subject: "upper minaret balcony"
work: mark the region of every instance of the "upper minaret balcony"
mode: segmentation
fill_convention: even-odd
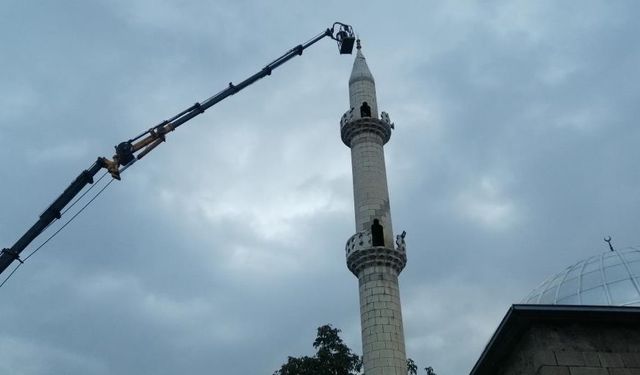
[[[357,51],[349,81],[350,108],[342,117],[340,123],[343,142],[351,148],[351,139],[357,134],[364,131],[372,132],[380,135],[383,144],[389,140],[393,126],[387,113],[383,112],[378,112],[375,82],[374,78],[368,66],[362,51],[360,40],[357,40]]]

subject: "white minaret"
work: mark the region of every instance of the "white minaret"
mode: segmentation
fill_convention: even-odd
[[[349,82],[350,108],[341,119],[341,139],[351,150],[355,210],[356,232],[346,243],[347,268],[359,279],[359,286],[364,375],[407,375],[405,347],[399,291],[398,276],[406,264],[404,234],[397,236],[394,244],[383,147],[390,138],[393,125],[385,112],[378,113],[374,79],[367,65],[358,39],[357,52]]]

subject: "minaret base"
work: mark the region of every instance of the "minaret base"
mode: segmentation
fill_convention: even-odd
[[[364,375],[407,375],[406,359],[398,279],[398,274],[395,268],[386,266],[374,266],[363,269],[358,277],[359,281],[359,286],[363,355]]]
[[[370,231],[366,230],[353,235],[347,242],[345,248],[348,269],[359,279],[359,287],[364,375],[407,375],[407,370],[401,307],[399,291],[398,275],[404,268],[406,264],[406,246],[403,235],[397,236],[395,249],[382,246],[372,246],[372,237]]]

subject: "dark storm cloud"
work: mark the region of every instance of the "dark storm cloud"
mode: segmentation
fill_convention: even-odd
[[[634,193],[640,177],[632,162],[638,159],[638,47],[635,3],[567,2],[404,3],[393,7],[379,4],[252,2],[179,3],[170,1],[33,3],[15,1],[1,5],[0,113],[3,213],[0,217],[1,246],[9,246],[74,176],[100,155],[110,156],[112,146],[252,73],[281,53],[339,20],[353,24],[363,40],[364,50],[377,83],[380,108],[389,112],[398,129],[385,149],[395,229],[408,231],[409,263],[400,277],[408,356],[444,375],[467,372],[509,305],[522,299],[543,277],[602,249],[601,236],[610,233],[621,246],[638,244],[635,226],[640,201]],[[357,282],[344,265],[343,245],[353,231],[349,151],[339,140],[337,121],[348,106],[347,81],[352,59],[338,57],[334,44],[324,40],[243,93],[232,97],[168,137],[168,142],[137,164],[1,289],[3,326],[0,330],[0,372],[28,374],[271,373],[290,355],[308,354],[316,326],[329,322],[342,329],[348,345],[360,352]]]

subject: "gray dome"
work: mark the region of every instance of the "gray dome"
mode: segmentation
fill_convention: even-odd
[[[550,277],[528,295],[522,302],[528,304],[588,305],[640,306],[640,250],[635,248],[627,248],[621,250],[611,251],[583,260]]]

